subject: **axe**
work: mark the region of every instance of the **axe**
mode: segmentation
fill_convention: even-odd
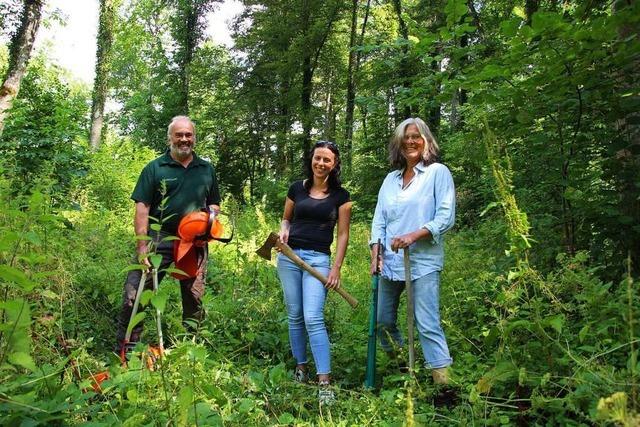
[[[278,248],[281,252],[290,259],[297,265],[325,284],[327,283],[327,278],[321,273],[309,265],[298,256],[294,252],[287,244],[280,241],[279,236],[275,233],[271,232],[264,244],[255,252],[261,257],[267,260],[271,260],[271,251],[274,247]],[[351,295],[341,287],[335,289],[335,291],[341,296],[354,308],[358,306],[358,301]]]

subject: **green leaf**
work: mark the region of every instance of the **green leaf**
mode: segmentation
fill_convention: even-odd
[[[31,336],[30,329],[31,319],[29,303],[23,299],[16,299],[7,301],[0,305],[4,308],[6,323],[0,325],[7,327],[3,328],[6,332],[5,336],[7,340],[7,347],[3,350],[9,353],[21,353],[30,354]]]
[[[193,391],[190,386],[186,386],[180,390],[178,398],[178,403],[180,410],[180,419],[177,425],[187,425],[187,420],[189,408],[190,408],[193,401]]]
[[[207,353],[206,349],[203,347],[191,347],[188,352],[188,354],[191,359],[191,360],[198,361],[203,361],[206,359]]]
[[[521,18],[522,19],[526,19],[526,14],[524,8],[521,6],[515,6],[513,9],[513,14]]]
[[[146,289],[148,290],[144,290],[141,296],[140,300],[140,304],[143,306],[144,306],[148,305],[150,301],[154,294],[152,290]]]
[[[161,239],[161,242],[170,241],[180,240],[180,238],[176,236],[168,236]]]
[[[34,288],[36,284],[29,279],[25,274],[25,273],[15,268],[8,265],[0,265],[0,279],[8,283],[13,283],[19,286],[22,290],[26,291],[30,291]]]
[[[156,223],[154,223],[149,226],[149,227],[151,230],[159,232],[161,229],[161,225]]]
[[[247,413],[251,411],[256,405],[256,403],[254,400],[246,398],[242,398],[239,405],[238,410],[242,413]]]
[[[151,304],[162,313],[162,311],[163,313],[165,308],[168,295],[159,293],[154,295],[151,298]]]
[[[127,328],[126,334],[130,334],[131,333],[134,327],[138,324],[145,318],[146,314],[145,312],[138,312],[131,320]]]
[[[37,371],[37,368],[32,358],[29,354],[22,352],[16,352],[9,354],[8,359],[10,363],[26,368],[33,372]]]
[[[583,326],[579,332],[578,336],[580,343],[583,343],[586,336],[590,329],[590,325],[588,324],[584,326]]]
[[[58,299],[59,297],[59,295],[50,290],[45,290],[41,292],[40,295],[46,298],[53,299]]]
[[[494,208],[501,205],[499,202],[494,202],[496,201],[489,203],[485,208],[480,214],[479,216],[482,217],[489,211]]]
[[[126,393],[127,400],[128,400],[133,403],[137,402],[138,400],[138,393],[136,389],[128,389]]]
[[[552,316],[545,319],[545,323],[550,326],[557,331],[559,335],[562,331],[563,326],[564,322],[564,316],[562,315],[554,315],[556,316]]]
[[[278,423],[281,424],[287,425],[292,424],[294,424],[295,420],[295,417],[291,414],[287,412],[283,412],[278,418]]]
[[[136,270],[145,270],[149,267],[143,264],[132,264],[130,265],[129,265],[120,271],[121,274],[129,271]]]
[[[153,254],[148,256],[151,263],[154,268],[158,269],[161,263],[162,259],[162,255],[158,254]]]
[[[176,273],[185,276],[187,276],[187,273],[177,268],[173,267],[169,267],[169,268],[162,270],[168,273]]]
[[[149,241],[153,239],[150,236],[146,235],[136,235],[135,238],[137,240],[142,240]]]

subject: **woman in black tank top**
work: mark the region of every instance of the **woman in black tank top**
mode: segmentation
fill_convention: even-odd
[[[350,195],[340,184],[340,161],[338,148],[333,142],[319,141],[312,150],[306,162],[307,180],[292,183],[287,196],[279,235],[282,241],[289,244],[297,255],[328,278],[326,286],[283,255],[278,256],[278,273],[282,283],[289,324],[289,335],[292,354],[296,360],[295,379],[303,383],[308,379],[306,345],[309,340],[317,372],[319,388],[319,400],[321,404],[331,404],[335,398],[333,391],[329,388],[330,376],[330,356],[329,341],[324,321],[323,311],[327,290],[340,287],[340,272],[348,244],[351,209]],[[338,226],[336,252],[332,266],[330,262],[330,249],[333,239],[333,233],[336,223]]]

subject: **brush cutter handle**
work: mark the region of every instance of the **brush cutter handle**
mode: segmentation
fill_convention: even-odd
[[[297,265],[305,270],[324,284],[327,284],[327,279],[324,275],[301,259],[287,244],[277,240],[276,245],[280,251]],[[352,309],[358,307],[358,301],[345,290],[341,287],[334,289],[334,290],[351,305]]]

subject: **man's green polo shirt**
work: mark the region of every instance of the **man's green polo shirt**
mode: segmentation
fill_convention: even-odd
[[[131,197],[135,202],[143,202],[150,205],[150,215],[158,219],[163,219],[162,231],[176,236],[178,223],[183,216],[212,204],[220,204],[220,194],[213,166],[193,153],[193,160],[186,168],[172,158],[168,149],[163,155],[150,162],[143,168]],[[161,211],[160,207],[163,196],[161,191],[163,182],[166,183],[166,192],[164,197],[167,198],[165,209]],[[155,223],[150,218],[150,224]]]

